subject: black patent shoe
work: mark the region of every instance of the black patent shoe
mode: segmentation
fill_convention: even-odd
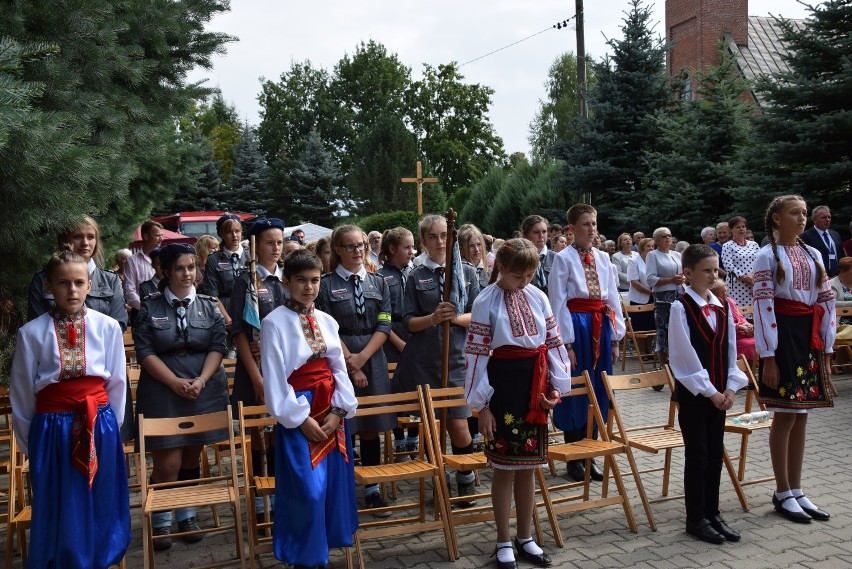
[[[603,472],[594,460],[592,460],[591,465],[590,476],[591,480],[599,482],[603,480]]]
[[[799,512],[790,511],[783,507],[783,502],[791,499],[795,500],[794,496],[788,496],[782,500],[777,498],[773,492],[772,501],[773,505],[776,511],[777,512],[789,520],[798,523],[810,523],[813,518],[807,513],[803,511]]]
[[[735,542],[740,541],[741,537],[740,533],[730,527],[719,515],[717,515],[708,517],[712,527],[728,541]]]
[[[522,544],[519,541],[516,536],[514,543],[515,547],[520,557],[540,567],[547,567],[551,565],[552,561],[550,557],[546,553],[536,554],[530,553],[525,550],[524,545],[529,542]]]
[[[500,569],[518,569],[517,561],[501,561],[496,557],[499,550],[502,549],[512,549],[512,545],[496,545],[494,551],[491,556],[496,558],[495,560],[497,565]]]
[[[585,480],[585,470],[584,461],[569,461],[567,464],[567,473],[568,477],[578,482],[581,482]]]
[[[804,507],[800,502],[799,506],[803,509],[805,513],[812,517],[814,520],[821,521],[828,521],[830,518],[830,514],[818,508],[808,508]],[[800,496],[804,498],[804,495]],[[797,503],[799,497],[797,497]]]
[[[704,542],[715,544],[720,544],[726,541],[726,538],[713,527],[707,518],[703,518],[695,522],[691,522],[687,519],[686,528],[686,533]]]

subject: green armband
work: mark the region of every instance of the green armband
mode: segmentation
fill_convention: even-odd
[[[383,322],[390,322],[392,321],[391,314],[386,312],[379,312],[377,317],[378,321]]]

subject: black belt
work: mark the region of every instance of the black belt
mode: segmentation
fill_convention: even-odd
[[[374,331],[372,328],[345,328],[341,327],[339,330],[339,335],[356,336],[361,336],[372,335]]]
[[[208,353],[200,350],[180,349],[175,349],[165,353],[166,355],[175,356],[184,356],[192,354],[203,353]]]

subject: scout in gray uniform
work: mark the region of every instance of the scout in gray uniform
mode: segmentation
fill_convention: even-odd
[[[384,232],[382,237],[379,258],[381,265],[378,274],[383,277],[389,289],[391,306],[392,331],[383,347],[388,363],[396,363],[409,338],[410,333],[402,321],[404,305],[404,292],[407,277],[412,268],[410,263],[414,253],[414,242],[412,232],[402,227],[398,227]],[[413,452],[419,449],[418,427],[409,427],[407,435],[401,428],[394,428],[395,452]],[[396,392],[399,382],[395,381],[391,388]],[[399,460],[404,461],[409,459],[409,455],[403,455]]]
[[[473,266],[477,274],[477,279],[481,290],[488,286],[491,273],[487,270],[487,266],[485,262],[485,240],[480,230],[474,224],[463,224],[458,231],[458,238],[460,253],[463,258]]]
[[[322,276],[319,295],[316,301],[317,308],[331,315],[337,322],[349,373],[357,396],[390,394],[390,386],[385,355],[381,348],[391,331],[391,307],[389,290],[383,278],[377,274],[367,272],[364,267],[364,257],[369,246],[363,238],[363,231],[355,225],[344,225],[334,230],[331,240],[331,272]],[[396,417],[391,415],[379,415],[373,417],[361,418],[355,417],[351,422],[351,431],[359,434],[362,465],[371,466],[380,464],[380,444],[378,434],[392,429],[396,423]],[[365,500],[369,508],[386,507],[376,484],[365,487]],[[391,512],[379,512],[376,516],[387,517]]]
[[[89,276],[91,280],[91,287],[85,299],[85,305],[90,309],[109,316],[118,321],[123,332],[128,327],[128,315],[125,305],[123,288],[117,274],[99,268],[96,263],[102,263],[102,251],[99,227],[96,221],[88,216],[83,216],[77,224],[66,231],[58,235],[58,248],[62,250],[68,247],[87,261]],[[53,294],[47,291],[45,285],[46,271],[38,271],[30,283],[28,294],[28,320],[32,320],[49,311],[55,306]],[[135,432],[132,417],[131,391],[129,381],[127,387],[125,413],[120,431],[123,441],[132,440]]]
[[[220,250],[209,255],[204,272],[204,279],[200,286],[199,292],[219,299],[226,325],[230,325],[233,316],[229,313],[231,296],[235,281],[246,269],[249,260],[249,252],[245,251],[240,244],[242,239],[242,227],[240,217],[234,214],[225,214],[216,221],[217,232],[222,240]]]
[[[154,277],[141,283],[138,289],[140,300],[141,300],[152,294],[159,292],[158,285],[162,278],[162,274],[159,259],[160,248],[159,247],[152,250],[149,254],[152,266],[155,271]]]
[[[548,225],[547,221],[543,217],[536,215],[530,215],[523,220],[521,228],[521,232],[523,237],[531,241],[538,251],[539,255],[539,264],[532,282],[532,284],[547,294],[548,292],[548,281],[556,253],[547,247]]]
[[[463,315],[457,316],[453,304],[442,302],[444,264],[446,252],[447,232],[446,220],[440,215],[426,215],[419,224],[420,244],[428,253],[422,265],[412,270],[408,277],[405,289],[403,321],[411,332],[411,336],[397,366],[395,377],[400,380],[399,391],[412,391],[419,385],[427,383],[434,387],[441,387],[442,322],[450,320],[449,386],[463,386],[465,379],[465,361],[464,350],[472,305],[479,291],[479,287],[475,271],[470,264],[464,263],[462,267],[467,297]],[[454,454],[470,454],[474,448],[466,419],[471,415],[469,406],[450,408],[447,425]],[[458,471],[456,477],[460,497],[474,494],[474,476],[472,471]],[[475,504],[471,502],[459,502],[464,508]]]
[[[154,418],[176,417],[217,412],[226,409],[228,404],[227,384],[222,360],[226,350],[227,336],[223,320],[215,298],[195,293],[196,263],[195,249],[189,245],[172,244],[161,248],[160,259],[164,275],[160,283],[162,294],[152,295],[143,301],[133,335],[137,353],[142,369],[137,394],[137,413]],[[154,469],[151,482],[167,482],[199,478],[199,459],[202,446],[226,439],[228,433],[224,431],[156,438],[147,444],[153,455]],[[197,530],[195,508],[176,509],[179,531]],[[166,535],[170,533],[171,511],[153,515],[153,535]],[[166,549],[171,546],[171,539],[155,540],[155,549]],[[201,534],[183,536],[184,542],[197,542],[202,538]]]

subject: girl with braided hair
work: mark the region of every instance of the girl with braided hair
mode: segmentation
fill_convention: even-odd
[[[834,406],[827,383],[830,376],[830,359],[836,331],[834,296],[829,286],[819,252],[803,243],[800,237],[807,221],[807,206],[802,197],[794,195],[776,197],[767,209],[765,225],[769,243],[760,250],[755,262],[753,295],[756,345],[760,358],[760,400],[775,411],[770,437],[770,451],[777,489],[772,499],[775,510],[791,521],[809,524],[813,518],[824,522],[830,516],[811,502],[802,492],[801,475],[804,457],[807,418],[809,409]]]

